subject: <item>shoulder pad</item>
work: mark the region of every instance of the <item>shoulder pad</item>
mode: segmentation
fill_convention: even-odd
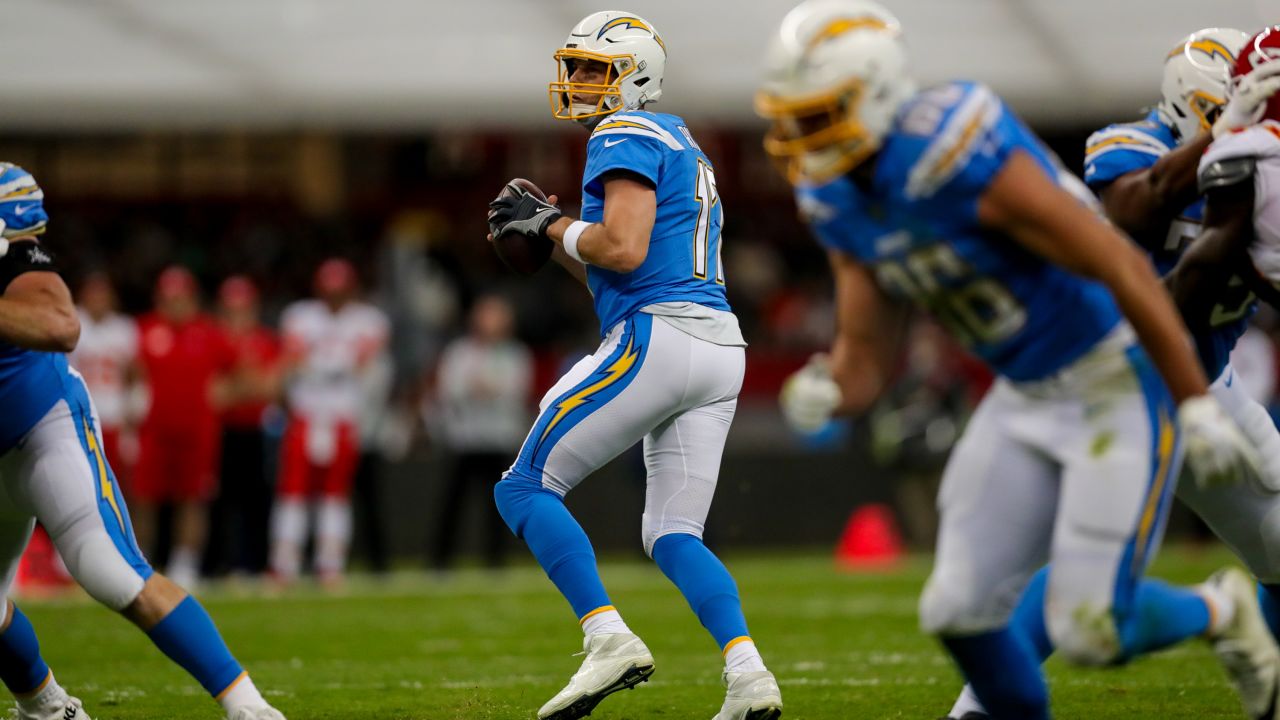
[[[1233,186],[1251,180],[1254,174],[1256,159],[1252,157],[1235,157],[1210,162],[1201,168],[1198,175],[1198,191],[1203,194],[1212,189]]]
[[[591,140],[612,135],[627,135],[644,137],[661,142],[671,149],[679,151],[685,149],[684,145],[669,131],[647,113],[630,112],[625,114],[618,114],[606,118],[597,125],[590,138]]]

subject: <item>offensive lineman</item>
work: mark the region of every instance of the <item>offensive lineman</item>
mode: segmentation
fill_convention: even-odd
[[[591,290],[604,337],[598,352],[576,364],[543,398],[539,415],[514,464],[494,490],[498,509],[513,532],[524,540],[581,621],[586,658],[567,686],[540,709],[538,718],[563,720],[586,716],[608,694],[646,680],[654,672],[654,660],[644,643],[630,631],[603,588],[588,537],[564,506],[563,496],[594,471],[643,438],[648,484],[642,527],[644,549],[682,593],[724,654],[726,698],[715,720],[771,720],[782,715],[780,691],[749,635],[733,578],[701,540],[744,370],[744,341],[725,297],[720,254],[721,211],[712,166],[679,117],[643,109],[660,97],[666,50],[649,23],[631,13],[608,11],[592,14],[577,24],[555,56],[560,74],[549,89],[555,118],[577,121],[590,131],[583,182],[583,220],[574,220],[530,194],[494,201],[490,218],[491,238],[511,231],[554,240],[556,259]]]
[[[43,193],[30,174],[12,164],[0,163],[0,402],[0,482],[5,489],[0,504],[1,595],[7,596],[16,564],[37,519],[45,526],[72,576],[95,599],[120,613],[143,630],[160,650],[186,670],[222,705],[230,720],[283,720],[283,715],[269,706],[228,650],[207,612],[191,595],[151,568],[136,545],[125,504],[104,454],[99,422],[81,376],[68,366],[65,354],[76,346],[79,325],[69,291],[56,272],[53,257],[36,241],[48,222],[42,206]],[[32,625],[10,599],[0,603],[0,679],[15,696],[19,720],[89,720],[80,702],[60,687],[42,658]]]
[[[1085,180],[1099,196],[1109,218],[1150,254],[1158,272],[1167,274],[1200,230],[1205,204],[1197,187],[1196,168],[1213,139],[1252,121],[1280,80],[1251,75],[1247,85],[1236,90],[1226,113],[1227,80],[1248,34],[1239,30],[1211,27],[1189,35],[1166,57],[1161,101],[1142,121],[1110,125],[1091,136],[1086,145]],[[1207,377],[1216,378],[1210,390],[1260,453],[1268,484],[1280,490],[1280,435],[1266,410],[1247,394],[1227,359],[1257,306],[1247,285],[1238,281],[1213,293],[1198,294],[1194,303],[1178,303],[1191,329]],[[1280,509],[1280,495],[1245,485],[1205,488],[1186,477],[1178,483],[1177,494],[1244,561],[1260,585],[1259,601],[1274,637],[1278,628],[1280,580],[1280,533],[1272,513]],[[1032,579],[1013,619],[1043,659],[1053,650],[1044,628],[1043,599],[1045,571]],[[986,716],[967,686],[948,716],[962,720],[980,720]],[[1279,680],[1273,670],[1256,679],[1256,696],[1265,702]],[[1261,705],[1250,709],[1256,716],[1273,717],[1278,708]],[[1207,324],[1191,319],[1210,310]]]
[[[981,404],[949,461],[939,495],[941,522],[935,568],[920,601],[921,626],[941,640],[993,717],[1020,720],[1049,718],[1048,695],[1036,658],[1019,632],[1009,626],[1010,613],[1033,572],[1052,557],[1044,604],[1049,635],[1067,658],[1083,664],[1106,665],[1206,632],[1232,637],[1264,631],[1250,583],[1214,582],[1200,592],[1154,584],[1144,605],[1134,604],[1143,569],[1157,547],[1183,442],[1202,482],[1239,482],[1257,467],[1253,451],[1213,398],[1176,312],[1146,258],[1081,202],[1089,195],[988,88],[955,81],[917,92],[908,74],[898,21],[880,6],[863,0],[809,0],[788,13],[769,52],[757,108],[776,123],[765,143],[796,185],[799,205],[831,257],[839,318],[830,361],[819,359],[789,379],[783,393],[784,412],[796,425],[821,426],[834,412],[858,412],[872,402],[887,380],[904,299],[924,306],[1002,376]],[[1249,676],[1278,659],[1273,649],[1243,668]]]

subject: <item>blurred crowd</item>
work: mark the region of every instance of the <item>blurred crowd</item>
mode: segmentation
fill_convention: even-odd
[[[584,149],[577,134],[458,133],[421,137],[178,135],[88,138],[33,137],[0,139],[0,155],[20,162],[41,179],[51,220],[47,238],[82,310],[83,335],[72,361],[89,383],[104,428],[107,455],[127,493],[143,548],[180,583],[230,572],[260,574],[286,584],[309,572],[326,584],[340,584],[354,538],[374,570],[388,565],[383,477],[424,444],[444,456],[422,522],[431,566],[450,568],[474,517],[480,518],[479,548],[486,564],[501,564],[508,533],[493,509],[490,491],[522,440],[539,396],[565,365],[599,343],[588,293],[552,267],[526,278],[505,269],[484,240],[483,208],[494,192],[513,175],[533,178],[546,190],[570,198]],[[756,131],[710,129],[698,135],[716,163],[719,188],[726,204],[724,255],[729,298],[751,347],[736,431],[727,452],[786,452],[849,440],[847,436],[792,439],[776,420],[775,396],[784,377],[827,344],[834,321],[826,257],[797,222],[789,190],[760,154]],[[858,462],[877,464],[902,483],[903,523],[923,545],[930,536],[931,481],[989,378],[932,324],[918,322],[902,357],[900,381],[854,434],[867,445]],[[1256,332],[1243,340],[1236,366],[1267,403],[1276,395],[1275,315],[1261,312]],[[1069,166],[1078,167],[1084,136],[1069,134],[1049,139]],[[23,571],[36,578],[57,573],[36,563]]]

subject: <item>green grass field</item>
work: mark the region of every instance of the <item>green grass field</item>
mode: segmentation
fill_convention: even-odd
[[[444,582],[404,573],[382,583],[356,580],[342,597],[302,589],[271,600],[243,596],[233,588],[212,589],[202,595],[235,652],[270,698],[291,720],[350,719],[530,718],[577,667],[581,636],[567,607],[537,569],[529,565],[498,577],[467,570]],[[913,561],[897,571],[878,574],[837,573],[826,555],[730,556],[726,559],[741,588],[753,634],[782,685],[787,718],[937,718],[948,709],[958,687],[957,676],[937,646],[916,631],[916,599],[928,569],[927,560]],[[220,718],[218,709],[187,676],[168,663],[132,626],[101,608],[77,599],[22,603],[41,636],[46,657],[64,686],[81,697],[95,719]],[[653,566],[640,561],[604,561],[605,581],[631,627],[646,639],[658,663],[651,682],[607,699],[591,717],[605,719],[710,719],[722,698],[719,655],[681,598]],[[1115,670],[1079,670],[1051,661],[1049,671],[1058,718],[1243,718],[1243,713],[1208,647],[1199,641]],[[1162,578],[1197,582],[1227,559],[1222,553],[1166,550],[1155,570]]]

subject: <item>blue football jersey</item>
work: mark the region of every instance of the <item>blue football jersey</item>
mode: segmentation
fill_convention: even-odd
[[[1002,375],[1018,382],[1044,378],[1084,355],[1117,325],[1121,313],[1103,285],[1077,276],[1046,261],[1004,235],[981,227],[977,219],[978,200],[1012,153],[1023,150],[1078,196],[1089,197],[1082,183],[1061,169],[1055,158],[991,91],[978,83],[954,82],[921,91],[900,110],[880,149],[868,189],[858,186],[848,174],[823,184],[798,186],[798,204],[823,245],[850,255],[872,268],[879,285],[891,296],[912,300],[930,311],[955,337]]]
[[[1153,110],[1141,121],[1110,125],[1092,134],[1086,142],[1085,182],[1099,194],[1107,185],[1125,174],[1149,168],[1178,144],[1173,129],[1166,124],[1158,111]],[[1199,356],[1207,374],[1212,381],[1221,374],[1238,339],[1246,331],[1248,318],[1257,310],[1257,304],[1243,283],[1232,285],[1235,290],[1230,297],[1211,298],[1217,306],[1212,314],[1213,326],[1206,331],[1193,333]],[[1146,247],[1158,272],[1163,275],[1171,271],[1187,246],[1199,235],[1204,211],[1204,201],[1202,197],[1181,212],[1171,224],[1161,247]]]
[[[621,274],[587,264],[588,281],[603,332],[645,306],[665,302],[692,302],[723,311],[730,310],[725,293],[720,247],[723,210],[717,193],[713,166],[678,116],[642,111],[631,111],[608,116],[596,127],[588,142],[583,182],[582,219],[590,223],[603,221],[604,179],[611,172],[625,171],[645,178],[656,188],[656,216],[645,261],[634,272]]]

